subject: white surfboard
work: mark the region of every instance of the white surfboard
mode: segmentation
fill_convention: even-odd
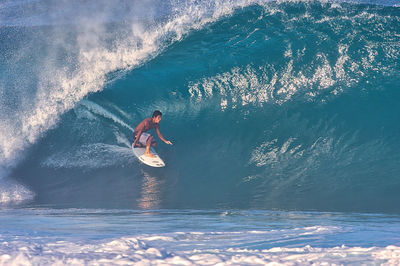
[[[132,148],[133,152],[138,159],[143,163],[150,166],[155,167],[164,167],[165,165],[164,161],[162,160],[156,152],[153,147],[150,148],[150,152],[156,156],[154,157],[149,157],[144,155],[146,148],[136,147],[134,149],[132,144]]]

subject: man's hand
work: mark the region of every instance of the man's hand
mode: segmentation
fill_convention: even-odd
[[[141,148],[144,146],[140,143],[136,143],[135,145],[134,143],[134,148],[139,147],[137,148]]]
[[[173,145],[171,141],[165,141],[166,144]]]

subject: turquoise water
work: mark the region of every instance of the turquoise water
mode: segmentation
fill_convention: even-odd
[[[1,263],[27,260],[38,264],[59,261],[61,257],[95,262],[111,257],[95,257],[95,249],[109,241],[117,241],[112,254],[133,248],[131,255],[145,260],[163,263],[174,263],[168,254],[179,253],[179,258],[198,264],[206,258],[195,259],[196,245],[216,245],[222,257],[210,259],[214,263],[233,263],[234,254],[242,256],[239,265],[254,255],[263,262],[298,263],[310,261],[315,251],[319,259],[330,263],[387,262],[387,253],[397,258],[400,173],[399,160],[399,87],[400,9],[397,1],[162,1],[121,1],[85,3],[74,1],[5,1],[0,4],[0,179],[1,220],[10,222],[0,235],[9,244]],[[161,133],[175,144],[171,147],[158,140],[157,151],[167,164],[165,168],[155,169],[143,165],[133,156],[131,148],[133,128],[156,109],[163,111]],[[181,242],[176,222],[187,220],[190,225],[183,233],[187,236],[198,233],[198,219],[212,219],[212,226],[204,229],[204,239]],[[229,252],[232,243],[213,238],[220,231],[224,238],[233,238],[232,231],[238,232],[244,244]],[[77,217],[83,217],[82,227],[88,228],[80,239],[74,226]],[[88,256],[79,258],[64,251],[75,248],[80,251],[89,247]],[[305,261],[285,260],[281,257],[294,252],[303,253]],[[336,246],[347,259],[350,253],[362,254],[353,261],[333,256]],[[32,238],[36,231],[40,249],[32,252]],[[143,234],[167,240],[149,244]],[[307,216],[305,224],[298,225],[293,215]],[[153,245],[160,253],[139,255]],[[157,223],[147,221],[139,225],[142,217],[161,218]],[[240,213],[229,217],[228,225],[224,219],[226,210]],[[52,245],[63,239],[67,240],[59,250]],[[389,229],[386,233],[375,229],[378,223]],[[105,228],[95,222],[105,215]],[[272,257],[273,247],[280,248],[278,257]],[[177,248],[164,249],[170,239]],[[280,216],[275,229],[271,216]],[[214,253],[208,250],[201,253],[212,257]],[[47,247],[54,260],[44,254]],[[81,246],[71,247],[77,238]],[[310,241],[304,234],[318,237]],[[21,243],[27,250],[16,249]],[[279,243],[276,238],[289,239]],[[125,240],[126,234],[135,239]],[[354,219],[354,226],[347,226]],[[55,227],[47,230],[53,222]]]

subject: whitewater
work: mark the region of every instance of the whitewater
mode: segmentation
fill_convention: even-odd
[[[93,2],[41,0],[3,1],[0,7],[0,265],[23,264],[182,264],[186,265],[245,264],[398,264],[400,260],[400,169],[399,162],[400,14],[399,1],[286,1],[250,0],[228,1],[196,1],[186,0],[152,1],[118,0]],[[157,109],[163,112],[161,132],[175,144],[171,147],[158,141],[157,151],[167,164],[166,168],[156,169],[141,164],[131,153],[132,133],[137,124]]]

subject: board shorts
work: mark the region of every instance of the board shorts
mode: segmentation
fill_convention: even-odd
[[[152,135],[151,134],[144,132],[143,131],[138,141],[140,143],[145,146],[146,146],[148,138]]]

